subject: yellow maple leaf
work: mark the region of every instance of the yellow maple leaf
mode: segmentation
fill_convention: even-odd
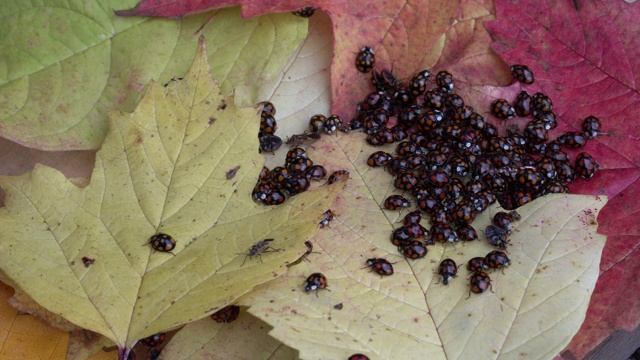
[[[2,270],[36,301],[49,310],[84,328],[103,334],[124,350],[141,338],[206,316],[258,285],[283,273],[286,265],[305,252],[304,240],[315,234],[322,214],[342,187],[340,183],[301,194],[276,207],[256,205],[250,195],[265,160],[257,152],[258,112],[255,108],[240,109],[221,94],[216,81],[211,78],[204,43],[202,39],[193,65],[183,79],[174,81],[165,86],[153,82],[133,114],[110,112],[110,131],[96,159],[90,185],[82,188],[76,186],[55,169],[39,165],[31,172],[18,177],[1,177],[0,183],[6,191],[6,207],[0,210],[0,250],[3,254]],[[259,259],[250,259],[242,266],[245,251],[258,240],[274,238],[273,247],[285,250],[265,254]],[[148,243],[150,237],[158,233],[170,234],[177,242],[174,255],[154,251]]]

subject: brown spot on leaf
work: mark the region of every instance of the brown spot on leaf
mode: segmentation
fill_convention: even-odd
[[[226,179],[229,180],[236,176],[235,175],[240,167],[240,165],[237,166],[231,169],[226,172]]]
[[[220,105],[219,105],[217,109],[220,110],[225,110],[227,106],[226,102],[223,99]]]
[[[337,303],[339,304],[334,305],[334,309],[338,310],[342,310],[343,308],[343,304],[341,303]]]
[[[82,261],[85,267],[90,267],[95,261],[95,259],[87,257],[82,257]]]
[[[214,117],[210,117],[208,123],[210,125],[212,125],[217,119]]]

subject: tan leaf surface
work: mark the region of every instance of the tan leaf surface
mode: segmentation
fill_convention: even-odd
[[[494,249],[486,240],[482,231],[498,208],[494,206],[482,213],[473,223],[482,241],[453,246],[431,245],[426,259],[404,260],[388,239],[392,229],[398,227],[399,213],[380,209],[379,203],[390,193],[396,193],[389,174],[366,166],[366,157],[375,150],[350,136],[325,138],[314,145],[328,163],[353,163],[351,180],[332,207],[337,216],[329,228],[321,229],[312,241],[320,254],[312,254],[310,263],[301,263],[289,269],[286,275],[258,287],[240,299],[239,303],[250,306],[249,311],[274,326],[271,335],[300,351],[301,358],[344,358],[358,352],[377,358],[410,358],[417,353],[432,359],[500,358],[548,358],[558,353],[577,331],[584,318],[587,305],[598,275],[598,266],[606,237],[596,234],[598,213],[607,198],[575,195],[552,195],[543,197],[518,210],[522,216],[510,238],[513,244],[508,249],[513,266],[503,272],[490,272],[494,292],[470,296],[465,263],[472,257],[483,256]],[[446,258],[453,258],[461,268],[457,277],[448,287],[440,283],[435,272],[440,261]],[[382,278],[365,267],[365,259],[382,256],[396,263],[394,276]],[[327,275],[330,291],[320,291],[317,297],[303,292],[303,282],[313,271]],[[333,307],[342,303],[341,311]],[[321,156],[311,151],[310,157]]]
[[[205,318],[188,324],[177,333],[167,345],[163,348],[161,358],[175,360],[192,359],[298,359],[297,351],[286,346],[267,334],[273,328],[263,321],[248,313],[243,306],[237,319],[229,323],[218,323],[209,318]]]
[[[251,201],[250,194],[264,160],[257,152],[258,115],[255,108],[238,109],[222,94],[210,74],[202,42],[201,48],[184,80],[173,82],[166,87],[153,83],[133,114],[111,113],[109,134],[97,156],[90,186],[80,188],[73,185],[58,171],[41,165],[21,177],[2,177],[2,186],[7,191],[6,206],[0,213],[0,224],[5,230],[0,240],[0,250],[6,256],[2,268],[20,287],[43,306],[80,326],[105,335],[122,348],[130,346],[138,339],[203,317],[259,284],[280,274],[286,262],[295,260],[303,252],[299,242],[315,233],[320,215],[343,184],[338,184],[300,195],[275,208],[259,206]],[[286,250],[263,256],[263,263],[252,258],[241,268],[244,255],[237,255],[262,238],[275,238],[274,246]],[[176,256],[155,252],[145,243],[156,232],[171,234],[177,241]],[[235,177],[227,180],[226,171],[239,166]],[[86,268],[81,259],[86,256],[96,260]]]

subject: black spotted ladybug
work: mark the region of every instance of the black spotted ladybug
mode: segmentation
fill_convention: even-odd
[[[276,135],[269,134],[265,133],[261,133],[259,136],[259,142],[260,146],[259,148],[261,152],[269,152],[273,153],[281,147],[282,143],[282,139]]]
[[[531,189],[535,188],[540,185],[543,181],[543,177],[538,170],[534,167],[522,167],[516,172],[515,177],[515,183],[519,188],[526,189]]]
[[[546,112],[551,112],[553,109],[553,105],[552,101],[549,96],[543,93],[538,92],[533,95],[532,100],[532,113],[535,118]]]
[[[587,139],[593,139],[598,136],[601,129],[601,123],[599,119],[594,116],[589,116],[583,120],[582,124],[582,128],[585,135]]]
[[[312,133],[318,133],[324,129],[325,127],[326,118],[324,115],[320,114],[315,114],[317,115],[312,116],[309,121],[309,131]]]
[[[323,213],[324,217],[320,222],[319,224],[321,229],[329,225],[330,221],[332,221],[334,218],[334,214],[331,209],[329,209]]]
[[[314,13],[316,9],[315,7],[305,7],[292,12],[293,15],[305,18],[307,18],[311,17]]]
[[[341,117],[337,115],[330,115],[325,121],[324,132],[329,135],[330,135],[336,132],[339,127],[343,125],[343,121]]]
[[[157,360],[159,357],[161,353],[162,349],[161,347],[153,347],[151,348],[150,348],[147,354],[147,360]]]
[[[277,122],[274,117],[274,116],[271,115],[266,113],[262,113],[261,117],[260,126],[260,131],[265,134],[269,134],[272,135],[276,132],[277,128]]]
[[[370,155],[367,161],[367,164],[372,167],[379,167],[387,165],[391,160],[393,156],[390,154],[386,152],[382,151],[377,151]]]
[[[492,287],[490,278],[485,272],[479,271],[473,274],[470,279],[470,287],[469,298],[471,292],[478,294],[484,293],[488,288]],[[492,293],[494,291],[491,289]]]
[[[158,333],[142,339],[139,341],[144,345],[150,347],[154,347],[159,345],[162,344],[165,339],[165,333]]]
[[[569,191],[566,185],[560,181],[556,180],[552,180],[547,182],[546,182],[542,190],[542,195],[552,194],[557,193],[569,193]]]
[[[506,253],[502,251],[490,251],[485,257],[485,263],[489,268],[496,269],[502,269],[509,266],[511,262]]]
[[[451,280],[456,277],[457,271],[457,265],[455,261],[451,259],[444,259],[440,264],[438,270],[438,274],[440,275],[444,285],[448,285]]]
[[[460,241],[471,242],[469,241],[474,241],[478,239],[478,236],[476,230],[472,226],[467,224],[468,225],[463,225],[456,228],[456,233]]]
[[[520,216],[517,211],[512,211],[508,213],[502,211],[495,214],[493,218],[493,224],[502,228],[508,234],[512,234],[512,222],[520,220]]]
[[[293,174],[304,174],[309,167],[313,166],[313,162],[312,160],[305,157],[297,157],[299,158],[295,158],[292,160],[287,162],[287,169]]]
[[[510,119],[516,116],[515,110],[511,104],[507,100],[503,99],[497,99],[492,103],[491,108],[491,113],[496,117],[500,119]]]
[[[414,237],[408,232],[408,228],[405,226],[401,226],[403,227],[398,228],[393,231],[391,235],[391,239],[390,239],[393,245],[400,246],[404,246],[404,245],[409,243],[409,241],[414,240]]]
[[[369,46],[364,46],[357,55],[355,62],[356,67],[360,72],[365,73],[371,72],[375,66],[375,54],[373,49]]]
[[[277,184],[283,185],[280,187],[284,187],[284,186],[289,178],[293,175],[291,171],[290,170],[286,168],[281,166],[276,166],[278,167],[274,167],[271,171],[271,179]]]
[[[311,166],[305,171],[305,175],[308,179],[312,180],[316,180],[318,181],[323,179],[327,176],[327,172],[325,168],[321,165],[316,164]]]
[[[337,170],[333,172],[332,172],[329,177],[327,183],[330,185],[336,182],[340,181],[344,179],[348,179],[349,177],[349,172],[346,170]]]
[[[276,189],[275,188],[272,183],[266,182],[258,182],[254,188],[252,192],[252,199],[257,202],[264,202],[272,191]]]
[[[436,75],[436,84],[440,89],[443,93],[450,93],[453,91],[454,87],[454,80],[453,76],[450,72],[443,70],[444,71],[439,71]]]
[[[481,257],[475,257],[471,259],[470,259],[467,264],[467,269],[471,272],[475,273],[476,272],[483,271],[488,268],[487,264],[485,262],[485,258]]]
[[[228,323],[232,322],[238,318],[240,311],[240,307],[235,305],[229,305],[212,314],[210,318],[219,323]]]
[[[528,84],[534,84],[534,75],[532,71],[529,67],[525,65],[521,65],[517,64],[510,67],[512,75],[514,79],[521,83]]]
[[[259,241],[250,247],[247,251],[243,253],[239,253],[239,255],[246,255],[241,266],[245,264],[247,258],[251,258],[257,256],[258,256],[261,262],[262,262],[261,254],[268,252],[275,252],[282,251],[282,249],[271,248],[271,245],[274,239],[266,239]]]
[[[417,259],[426,256],[428,251],[424,243],[418,240],[409,240],[406,244],[402,245],[402,250],[405,257],[413,259]]]
[[[276,109],[273,103],[266,101],[264,102],[259,103],[259,106],[262,106],[261,114],[268,114],[272,116],[275,116],[276,112]]]
[[[259,175],[259,182],[264,183],[271,181],[271,171],[265,166],[264,165]]]
[[[403,218],[403,223],[405,226],[412,225],[419,225],[420,222],[422,218],[422,213],[418,210],[410,212]]]
[[[472,201],[465,198],[457,203],[451,214],[452,220],[455,224],[464,225],[472,223],[476,216],[477,212],[476,208]]]
[[[426,85],[428,78],[430,74],[428,70],[425,69],[420,71],[413,75],[413,76],[409,83],[409,89],[412,96],[416,97],[424,93],[426,89]]]
[[[366,264],[371,267],[371,269],[381,276],[392,275],[394,272],[392,264],[388,260],[381,258],[371,258],[366,261]]]
[[[318,290],[323,289],[330,290],[326,287],[328,286],[327,278],[321,273],[314,273],[307,277],[305,282],[305,286],[304,290],[305,292],[316,291],[316,296],[318,296]]]
[[[525,191],[516,191],[516,192],[512,194],[512,197],[514,206],[513,208],[509,208],[509,210],[522,206],[534,200],[534,198],[531,192]],[[505,209],[507,209],[506,206]]]
[[[507,239],[507,235],[506,231],[502,228],[496,225],[488,225],[485,229],[485,234],[488,241],[491,245],[499,247],[501,249],[506,249],[507,244],[511,242]]]
[[[516,114],[521,117],[525,117],[530,115],[532,110],[532,98],[529,93],[525,91],[521,91],[518,95],[515,102],[514,106]]]
[[[431,240],[434,242],[446,243],[447,242],[453,243],[459,241],[458,235],[456,233],[450,225],[446,223],[439,222],[432,225],[431,229],[429,231]]]
[[[444,94],[441,90],[437,88],[433,88],[426,91],[424,96],[424,100],[423,104],[425,108],[437,110],[442,110],[444,106]]]
[[[554,161],[554,165],[556,169],[557,173],[557,179],[563,183],[567,184],[575,180],[575,171],[571,164],[568,160],[564,160],[560,161]]]
[[[392,195],[388,197],[387,197],[384,202],[384,208],[390,210],[398,210],[406,207],[410,207],[411,203],[407,199],[400,195]]]
[[[581,152],[576,158],[574,171],[579,175],[585,179],[589,179],[599,170],[600,166],[596,161],[590,154],[586,152]]]
[[[157,233],[159,234],[154,235],[150,238],[148,242],[152,247],[155,251],[164,252],[170,252],[174,250],[176,245],[176,240],[169,235],[161,233]]]
[[[311,184],[308,178],[303,174],[295,173],[287,180],[286,184],[285,189],[289,194],[289,195],[294,196],[301,193],[306,191],[310,188]]]
[[[354,354],[349,357],[348,360],[369,360],[371,359],[367,356],[363,354],[357,353],[359,354]]]
[[[587,138],[584,133],[578,132],[568,132],[558,137],[558,141],[564,146],[569,147],[567,148],[577,149],[581,148],[585,146],[587,142]]]
[[[409,191],[413,190],[417,186],[419,182],[417,176],[410,172],[400,172],[396,177],[394,181],[394,186],[399,189]]]
[[[293,147],[288,150],[288,151],[286,155],[285,162],[288,163],[298,158],[307,158],[307,154],[305,149],[298,147]]]

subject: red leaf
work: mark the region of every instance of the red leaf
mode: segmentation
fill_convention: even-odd
[[[596,157],[602,169],[589,181],[578,180],[569,188],[575,193],[608,195],[611,199],[599,216],[600,232],[609,235],[601,263],[601,278],[596,287],[585,323],[568,348],[577,357],[582,357],[611,333],[620,328],[632,331],[640,322],[640,284],[634,275],[640,273],[640,227],[634,214],[640,212],[640,154],[637,150],[640,137],[640,101],[635,74],[640,74],[640,48],[636,46],[640,15],[640,7],[620,1],[579,0],[548,2],[533,0],[513,1],[495,0],[495,21],[483,23],[493,18],[492,2],[462,0],[458,3],[443,0],[417,3],[397,0],[368,2],[365,7],[361,2],[328,0],[308,1],[282,0],[250,1],[244,0],[143,0],[134,10],[115,12],[119,15],[179,17],[215,8],[241,4],[245,18],[267,13],[290,11],[307,6],[315,6],[331,15],[335,39],[331,77],[333,102],[332,111],[350,120],[357,103],[370,91],[369,77],[358,73],[354,67],[355,54],[363,45],[371,45],[376,52],[377,67],[392,68],[399,78],[405,79],[424,67],[434,72],[445,68],[455,74],[457,91],[487,118],[490,101],[498,97],[513,99],[522,88],[518,82],[508,87],[495,87],[512,82],[506,64],[528,64],[535,73],[536,83],[525,88],[531,93],[542,91],[554,99],[554,110],[559,118],[559,127],[554,134],[581,129],[581,120],[590,115],[597,116],[611,135],[591,140],[585,149]],[[492,41],[494,50],[501,56],[504,62],[487,48]],[[484,29],[483,24],[493,36],[493,41]],[[568,151],[573,159],[578,152]]]
[[[620,328],[632,331],[640,322],[640,282],[636,279],[640,269],[640,228],[636,213],[640,210],[639,153],[640,128],[637,120],[640,116],[640,99],[635,75],[640,73],[640,50],[637,46],[637,36],[634,32],[639,26],[640,8],[627,3],[586,0],[561,1],[549,3],[532,0],[523,2],[505,1],[496,2],[496,21],[486,24],[496,40],[492,47],[510,64],[525,63],[534,70],[537,86],[555,100],[554,109],[562,120],[564,129],[580,129],[582,119],[590,115],[600,118],[606,131],[612,134],[590,141],[585,150],[595,155],[602,169],[590,182],[578,181],[571,186],[572,193],[607,194],[611,199],[599,216],[600,232],[609,235],[601,263],[601,276],[591,301],[585,322],[567,349],[580,359],[611,333]]]

